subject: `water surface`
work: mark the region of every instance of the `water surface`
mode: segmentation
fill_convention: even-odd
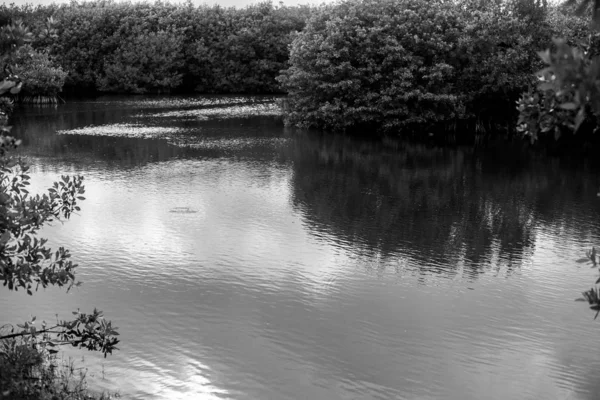
[[[295,131],[282,126],[271,98],[199,97],[193,98],[109,97],[50,108],[26,108],[16,116],[14,133],[25,141],[21,150],[32,162],[34,187],[40,190],[64,173],[85,175],[86,197],[80,215],[42,231],[52,244],[69,247],[80,266],[77,275],[85,284],[70,294],[55,288],[34,294],[0,292],[3,321],[18,322],[33,314],[49,320],[79,307],[83,312],[98,307],[121,329],[121,350],[105,360],[95,353],[70,351],[68,355],[85,358],[92,387],[118,391],[128,399],[597,399],[600,387],[595,372],[600,366],[599,326],[586,306],[572,301],[595,280],[597,272],[573,262],[598,240],[600,208],[597,173],[590,168],[507,153],[359,141],[340,136]]]

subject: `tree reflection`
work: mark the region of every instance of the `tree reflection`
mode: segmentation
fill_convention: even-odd
[[[600,214],[600,204],[596,195],[598,183],[591,169],[567,167],[557,160],[536,159],[528,152],[522,157],[513,149],[477,150],[470,148],[439,148],[431,146],[359,141],[342,136],[284,132],[274,118],[229,119],[224,121],[191,121],[183,119],[156,122],[133,105],[104,102],[82,102],[39,111],[28,109],[15,122],[14,134],[24,140],[23,153],[39,157],[53,157],[52,164],[66,162],[81,170],[100,163],[102,168],[130,168],[177,158],[226,158],[234,160],[248,160],[257,165],[279,165],[293,170],[291,186],[294,207],[303,213],[307,225],[316,238],[324,236],[351,244],[354,253],[388,266],[409,260],[424,273],[463,274],[474,277],[484,270],[509,273],[531,257],[539,229],[552,229],[557,237],[590,237]],[[168,140],[84,135],[56,135],[56,131],[111,124],[125,124],[141,123],[145,126],[181,127],[189,133],[189,145],[175,147]]]
[[[552,160],[536,160],[530,155],[520,158],[509,152],[499,153],[464,148],[452,149],[390,142],[386,143],[360,141],[341,136],[305,134],[296,137],[287,150],[293,162],[293,204],[304,212],[308,225],[316,232],[325,231],[357,246],[364,246],[389,260],[399,256],[408,256],[417,262],[421,271],[451,273],[462,265],[463,273],[474,276],[487,269],[506,269],[508,274],[530,257],[535,243],[536,229],[542,225],[546,228],[566,230],[564,234],[590,234],[593,224],[588,222],[598,217],[595,180],[590,173],[582,174],[582,169],[569,169]]]

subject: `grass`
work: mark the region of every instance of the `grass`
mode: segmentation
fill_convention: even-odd
[[[117,394],[97,393],[91,392],[87,386],[87,368],[77,367],[72,359],[66,360],[58,355],[53,349],[49,350],[34,339],[12,338],[0,340],[0,400],[107,400],[121,397]]]

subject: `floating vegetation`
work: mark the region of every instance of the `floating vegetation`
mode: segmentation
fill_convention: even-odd
[[[218,150],[234,150],[248,149],[258,146],[274,146],[285,139],[269,137],[255,137],[262,134],[249,128],[240,129],[241,137],[213,137],[213,127],[209,125],[203,127],[201,121],[239,119],[257,117],[274,117],[280,115],[280,109],[272,100],[260,102],[248,98],[216,97],[218,98],[184,99],[161,99],[149,100],[145,103],[168,109],[156,113],[148,112],[129,116],[129,120],[121,123],[102,125],[93,125],[75,129],[57,131],[58,134],[116,137],[144,139],[162,139],[175,146],[195,149]],[[178,105],[179,109],[167,108],[165,102]],[[180,106],[194,104],[196,108],[184,108]],[[198,108],[198,104],[209,104],[212,106]],[[180,126],[182,121],[191,121],[184,127]],[[139,100],[134,102],[137,108],[140,104]],[[215,103],[224,103],[216,107]]]
[[[241,150],[257,146],[272,145],[276,145],[286,142],[285,138],[254,137],[216,138],[201,136],[190,134],[190,130],[180,128],[156,126],[147,126],[139,124],[112,124],[110,125],[90,126],[77,129],[57,131],[58,134],[121,137],[147,139],[162,139],[167,140],[169,144],[179,147],[184,147],[192,149],[221,150]]]
[[[188,214],[196,213],[199,211],[194,210],[189,207],[173,207],[169,212],[173,213]]]
[[[144,109],[149,108],[194,108],[203,107],[254,104],[258,104],[275,103],[276,97],[268,96],[270,97],[228,97],[200,97],[192,98],[188,97],[180,98],[174,97],[156,98],[117,100],[104,101],[101,99],[94,102],[97,103],[106,103],[112,105],[119,104],[131,107]]]
[[[259,103],[257,104],[230,106],[222,107],[179,110],[150,114],[145,114],[144,117],[165,118],[178,118],[193,119],[202,121],[214,119],[247,118],[257,116],[281,116],[281,109],[274,103]]]
[[[259,146],[257,147],[262,147],[266,145],[279,145],[283,144],[288,140],[285,138],[217,138],[181,137],[179,141],[170,141],[171,144],[181,147],[185,147],[195,149],[226,150],[239,150]]]
[[[110,136],[119,137],[142,138],[159,138],[170,139],[170,135],[181,132],[182,128],[166,127],[154,127],[137,124],[109,124],[111,125],[88,126],[83,128],[68,130],[63,130],[57,131],[57,134],[71,134],[97,136]]]

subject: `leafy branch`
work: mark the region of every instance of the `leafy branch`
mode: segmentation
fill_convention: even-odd
[[[582,293],[583,297],[575,300],[584,302],[587,301],[590,306],[590,308],[596,312],[594,319],[596,319],[600,313],[600,289],[597,287],[592,287],[591,289]],[[586,257],[577,260],[578,263],[585,263],[592,262],[592,268],[598,267],[600,260],[600,254],[596,250],[594,246],[592,249],[586,252]],[[596,285],[600,283],[600,276],[595,283]]]
[[[75,280],[75,270],[77,265],[70,260],[71,253],[62,246],[55,251],[46,246],[47,240],[38,238],[36,234],[43,225],[56,221],[62,222],[79,210],[78,201],[84,200],[83,176],[74,177],[64,176],[42,195],[31,195],[27,189],[30,184],[29,165],[19,158],[8,157],[5,152],[18,146],[19,142],[11,136],[0,136],[0,281],[10,290],[25,289],[29,295],[41,285],[44,289],[50,285],[65,286],[69,289],[81,283]],[[44,322],[40,331],[34,324],[35,318],[17,326],[22,330],[1,336],[0,340],[29,336],[34,339],[39,335],[43,335],[39,344],[45,346],[53,346],[59,343],[103,352],[105,356],[112,353],[119,341],[117,329],[104,319],[101,311],[95,310],[90,314],[75,312],[76,318],[70,321],[57,321],[57,325],[47,328]],[[57,337],[58,341],[49,337],[50,333]]]
[[[47,327],[45,320],[41,323],[41,329],[37,329],[35,322],[36,318],[34,317],[29,321],[17,325],[18,331],[12,326],[11,333],[0,336],[0,340],[28,337],[26,338],[39,339],[37,343],[42,346],[51,348],[47,349],[49,353],[53,354],[59,351],[52,348],[58,345],[71,345],[74,347],[85,348],[91,351],[101,351],[105,357],[114,350],[119,350],[116,346],[119,342],[117,328],[112,326],[112,322],[104,320],[102,312],[95,309],[92,314],[87,314],[77,311],[72,313],[76,316],[74,320],[58,320],[54,326]]]

